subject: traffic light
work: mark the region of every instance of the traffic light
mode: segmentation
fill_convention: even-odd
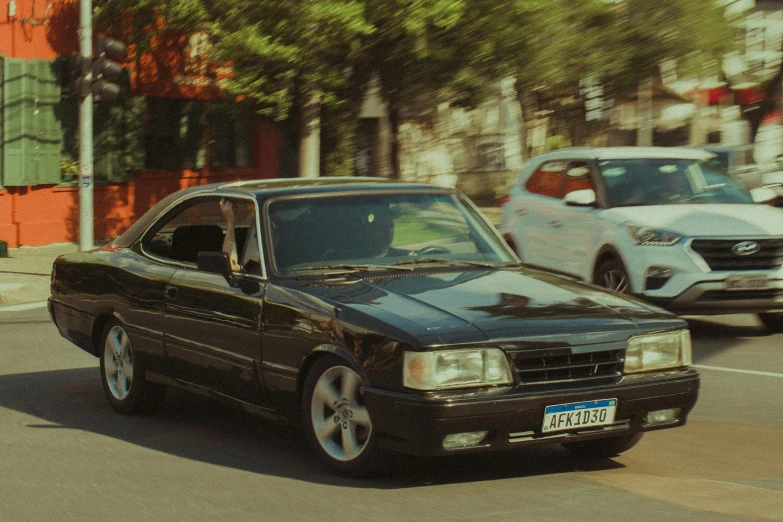
[[[69,56],[67,61],[68,69],[68,82],[70,89],[71,95],[75,97],[82,98],[90,94],[90,83],[86,77],[90,70],[92,63],[92,58],[83,57],[78,53],[74,53]]]
[[[116,82],[120,79],[123,70],[122,66],[119,62],[125,55],[126,47],[123,42],[107,37],[100,36],[97,42],[97,52],[92,67],[92,75],[93,79],[91,91],[97,100],[113,101],[117,99],[122,88]]]
[[[70,72],[69,83],[72,95],[82,99],[92,93],[97,101],[113,101],[117,99],[121,91],[121,86],[116,82],[121,78],[123,69],[119,61],[124,57],[126,48],[124,42],[108,37],[100,36],[97,40],[96,57],[84,57],[77,53],[72,54],[68,60],[68,67]],[[91,75],[91,79],[87,79],[88,74]]]

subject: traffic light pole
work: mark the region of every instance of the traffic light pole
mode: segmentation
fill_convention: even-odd
[[[93,190],[93,97],[91,92],[80,98],[79,123],[79,246],[81,251],[89,250],[94,247]],[[85,59],[89,59],[93,56],[92,41],[92,0],[80,0],[80,54]],[[88,73],[87,80],[91,80],[91,73]]]

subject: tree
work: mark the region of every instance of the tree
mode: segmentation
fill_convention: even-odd
[[[324,0],[224,0],[218,3],[207,0],[138,0],[134,2],[107,0],[99,4],[97,20],[106,29],[132,31],[131,39],[149,49],[155,32],[168,29],[189,33],[204,31],[210,35],[213,61],[230,65],[231,71],[221,84],[227,95],[246,98],[255,102],[258,112],[278,121],[286,120],[295,112],[304,123],[298,139],[307,141],[313,123],[318,120],[321,105],[340,103],[336,93],[350,83],[352,74],[351,62],[359,44],[359,38],[374,30],[364,21],[363,4],[358,1]],[[318,172],[317,149],[316,158],[300,159],[300,174],[313,175],[312,164]],[[138,18],[139,22],[126,26],[123,21]],[[301,169],[308,165],[312,166],[306,173]],[[313,148],[300,149],[311,153]]]
[[[732,22],[725,17],[722,6],[713,0],[661,0],[654,2],[643,0],[585,0],[578,2],[563,0],[536,1],[528,0],[500,0],[495,4],[504,16],[493,16],[491,38],[483,44],[496,59],[494,65],[516,78],[519,101],[526,121],[530,121],[536,98],[553,100],[551,109],[568,115],[567,120],[584,126],[584,109],[579,99],[579,82],[591,76],[600,81],[608,97],[623,97],[633,94],[642,80],[658,76],[659,65],[666,60],[674,60],[682,73],[718,74],[721,57],[734,45]],[[578,101],[564,106],[559,102],[569,99]],[[519,35],[519,26],[525,27],[526,34]],[[477,5],[477,9],[487,12],[486,7]]]

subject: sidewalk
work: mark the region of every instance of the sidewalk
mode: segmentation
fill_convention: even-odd
[[[18,309],[26,306],[45,303],[50,295],[50,276],[53,262],[61,254],[78,251],[78,245],[71,243],[62,243],[40,247],[22,247],[8,250],[8,257],[0,258],[0,311]]]

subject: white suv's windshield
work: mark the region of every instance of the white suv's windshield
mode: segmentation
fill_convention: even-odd
[[[268,219],[272,241],[272,253],[276,269],[283,273],[295,273],[326,268],[353,269],[384,267],[407,269],[419,263],[447,263],[486,264],[506,263],[515,261],[503,244],[482,219],[455,196],[449,194],[388,193],[373,195],[349,195],[288,198],[275,201],[268,206]]]
[[[706,161],[683,159],[622,159],[602,160],[597,163],[604,181],[610,206],[625,206],[712,203],[753,203],[752,197],[747,191],[726,175],[718,160],[714,158]]]

